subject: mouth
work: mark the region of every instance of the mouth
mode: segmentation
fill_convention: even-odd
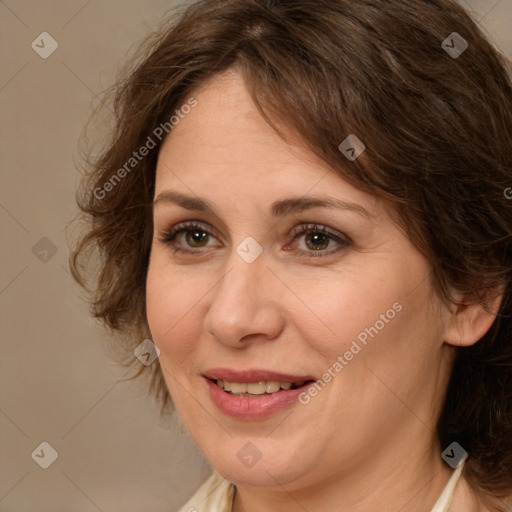
[[[299,376],[263,370],[252,370],[242,371],[227,369],[214,369],[203,374],[208,385],[210,398],[220,411],[226,415],[240,419],[263,419],[297,403],[300,395],[316,380],[311,376],[307,375]]]
[[[220,379],[215,379],[213,382],[220,388],[227,393],[233,396],[251,398],[258,397],[264,395],[271,395],[283,391],[294,390],[302,387],[306,384],[313,382],[311,381],[301,381],[294,383],[287,381],[267,381],[251,382],[247,383],[243,382],[232,382]]]

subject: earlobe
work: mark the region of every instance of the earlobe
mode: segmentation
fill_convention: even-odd
[[[478,294],[465,295],[459,298],[458,303],[453,305],[451,310],[449,322],[445,331],[445,342],[455,346],[467,347],[475,344],[485,335],[492,325],[496,318],[503,298],[504,290],[504,286],[499,286]]]

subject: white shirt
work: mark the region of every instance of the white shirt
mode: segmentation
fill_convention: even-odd
[[[232,512],[233,502],[235,491],[235,486],[230,482],[222,477],[218,472],[214,471],[212,475],[204,482],[188,502],[181,508],[179,512]],[[431,511],[432,512],[448,512],[455,490],[456,485],[458,481],[464,466],[463,461],[454,472],[442,492]]]

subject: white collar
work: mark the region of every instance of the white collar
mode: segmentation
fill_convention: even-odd
[[[222,477],[216,470],[212,475],[206,480],[198,490],[182,508],[179,512],[232,512],[232,504],[234,497],[235,486],[230,482]],[[434,506],[430,512],[448,512],[454,495],[456,486],[462,472],[464,465],[463,461],[453,473]]]
[[[454,495],[456,486],[462,472],[465,462],[466,461],[462,461],[452,475],[442,492],[431,511],[432,512],[448,512],[451,503]]]

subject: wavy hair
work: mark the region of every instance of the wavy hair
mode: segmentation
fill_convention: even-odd
[[[131,363],[135,346],[150,335],[146,317],[145,286],[153,227],[151,205],[154,192],[156,160],[162,140],[154,131],[161,126],[166,134],[172,129],[169,120],[177,116],[196,89],[207,80],[233,67],[241,71],[248,89],[263,118],[285,138],[279,127],[288,126],[311,149],[351,184],[388,201],[409,238],[429,262],[436,291],[448,302],[450,286],[482,300],[500,284],[504,291],[498,315],[489,331],[473,346],[458,349],[437,430],[441,447],[457,440],[470,454],[463,471],[471,486],[488,498],[509,496],[512,491],[512,201],[506,192],[512,185],[512,91],[510,62],[493,46],[467,12],[453,0],[204,0],[192,3],[148,40],[113,89],[114,130],[99,155],[90,159],[77,199],[88,226],[71,253],[70,263],[74,278],[91,292],[92,314],[123,338],[119,343]],[[337,147],[352,132],[366,143],[365,154],[349,164]],[[151,390],[167,405],[169,397],[159,365],[139,368],[151,374]],[[89,276],[91,256],[96,255],[96,272]],[[142,158],[140,150],[150,139],[154,142]]]

